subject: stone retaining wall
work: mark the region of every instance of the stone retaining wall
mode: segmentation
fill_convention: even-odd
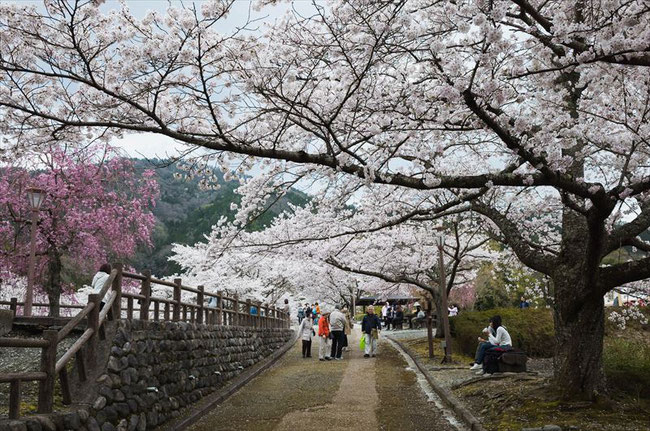
[[[243,327],[225,327],[184,323],[136,321],[119,321],[104,374],[97,379],[93,393],[86,394],[85,400],[90,407],[81,407],[70,413],[24,418],[18,421],[0,422],[0,430],[58,430],[63,429],[101,431],[151,429],[179,415],[179,410],[221,387],[229,380],[285,344],[291,337],[293,332],[289,329],[259,329]]]

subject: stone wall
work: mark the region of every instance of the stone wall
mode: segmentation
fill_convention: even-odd
[[[179,415],[179,410],[220,388],[228,381],[249,367],[281,347],[291,338],[293,331],[289,329],[265,329],[213,326],[185,323],[136,321],[119,321],[104,374],[97,379],[92,391],[76,398],[90,405],[66,414],[39,416],[8,422],[0,423],[0,431],[7,429],[85,429],[93,431],[134,430],[151,429]]]

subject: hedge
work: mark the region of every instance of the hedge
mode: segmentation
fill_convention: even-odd
[[[531,357],[553,357],[555,343],[554,332],[554,327],[552,311],[548,309],[538,309],[498,308],[484,311],[464,311],[454,317],[450,318],[450,328],[461,350],[467,355],[474,356],[477,346],[477,336],[487,337],[480,331],[488,325],[489,318],[495,315],[501,315],[503,324],[507,329],[512,339],[513,347],[522,349]]]

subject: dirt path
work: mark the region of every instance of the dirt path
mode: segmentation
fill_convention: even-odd
[[[378,406],[378,396],[376,389],[375,359],[363,358],[363,354],[356,347],[359,343],[359,332],[355,331],[349,339],[349,343],[352,349],[341,363],[346,366],[341,383],[331,403],[322,405],[315,409],[307,409],[300,411],[295,411],[285,416],[282,421],[276,429],[282,431],[293,431],[300,428],[311,429],[349,430],[361,424],[370,429],[376,429],[378,425],[375,411]]]
[[[299,429],[317,429],[340,430],[363,429],[398,430],[423,430],[434,429],[442,431],[454,430],[420,388],[416,376],[398,352],[387,342],[381,342],[378,358],[364,358],[358,347],[360,333],[356,331],[350,338],[351,352],[344,353],[343,361],[320,362],[317,358],[318,340],[314,340],[311,359],[302,359],[299,342],[273,367],[253,380],[233,396],[204,417],[190,429],[195,431],[220,430],[252,431],[263,430],[293,431]]]

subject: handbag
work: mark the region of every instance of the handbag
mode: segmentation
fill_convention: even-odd
[[[360,340],[359,347],[362,352],[365,348],[365,333],[361,338]]]

